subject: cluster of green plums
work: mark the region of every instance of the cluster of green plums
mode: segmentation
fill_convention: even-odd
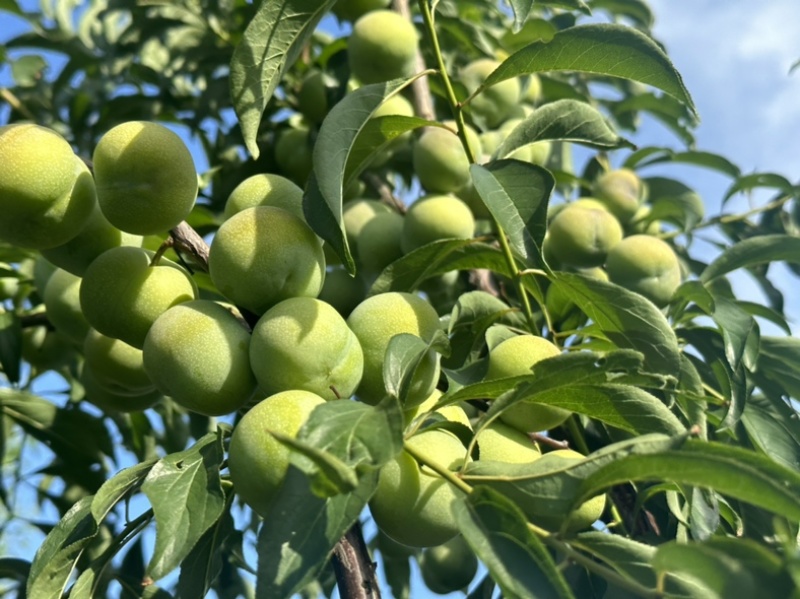
[[[143,410],[166,397],[191,411],[211,416],[241,413],[231,438],[228,463],[237,494],[257,513],[267,518],[289,468],[289,450],[268,431],[296,436],[314,408],[328,401],[358,400],[374,406],[386,397],[382,368],[390,340],[397,334],[412,334],[429,343],[442,331],[447,309],[433,299],[442,288],[458,293],[458,272],[433,280],[423,293],[367,293],[371,284],[390,263],[434,241],[473,238],[477,231],[492,231],[489,214],[471,184],[468,158],[451,122],[400,138],[373,159],[378,167],[404,154],[424,190],[406,211],[383,201],[357,195],[343,206],[343,225],[360,273],[352,278],[306,223],[302,186],[311,169],[310,134],[328,111],[324,74],[311,70],[296,96],[304,126],[286,130],[275,141],[276,173],[257,174],[242,181],[230,194],[209,250],[209,283],[199,287],[193,272],[162,255],[167,233],[190,215],[198,195],[198,180],[192,157],[178,135],[153,122],[126,122],[108,131],[98,142],[89,168],[57,132],[34,125],[0,126],[0,241],[41,252],[30,272],[53,330],[37,326],[26,331],[25,356],[32,364],[56,368],[67,351],[79,356],[86,399],[106,410]],[[592,195],[553,208],[544,253],[551,266],[605,277],[663,307],[681,280],[680,264],[671,247],[654,235],[660,226],[648,220],[644,184],[632,170],[610,170],[595,179]],[[370,508],[381,533],[400,545],[427,548],[420,560],[430,588],[448,593],[470,581],[442,575],[452,563],[475,558],[460,538],[451,508],[459,491],[405,450],[383,468]],[[380,1],[337,2],[339,18],[355,21],[348,48],[351,72],[362,84],[406,76],[415,69],[417,30]],[[477,432],[478,459],[499,464],[539,462],[555,469],[584,456],[564,449],[543,454],[528,433],[556,428],[571,415],[566,410],[523,401]],[[431,349],[416,371],[405,406],[408,448],[430,461],[457,471],[473,459],[461,439],[444,428],[420,426],[442,396],[441,356]],[[540,99],[538,79],[504,81],[480,94],[469,104],[475,127],[466,136],[474,159],[484,162]],[[545,338],[514,329],[484,351],[487,381],[528,374],[537,362],[560,355],[562,350]],[[533,506],[520,506],[533,522],[551,530],[579,530],[593,524],[605,510],[605,498],[599,495],[559,522],[544,516]],[[474,91],[499,63],[481,58],[458,71],[464,87]],[[473,430],[479,418],[472,406],[452,405],[435,410],[439,417]],[[510,157],[544,166],[550,157],[550,143],[542,142],[519,149]],[[398,94],[382,105],[378,115],[414,115],[409,100]],[[558,316],[570,301],[550,294],[545,307]]]

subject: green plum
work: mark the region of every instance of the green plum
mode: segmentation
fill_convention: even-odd
[[[484,119],[489,127],[496,127],[505,120],[520,101],[521,89],[519,79],[512,77],[485,89],[471,100],[469,106],[474,114]],[[498,61],[486,58],[482,58],[471,62],[460,70],[460,80],[471,94],[475,92],[490,74],[500,65]]]
[[[452,539],[438,546],[427,548],[423,551],[420,561],[420,568],[423,579],[429,589],[438,594],[447,594],[467,588],[477,573],[478,561],[476,556],[462,535],[458,535]]]
[[[658,306],[663,308],[669,301],[681,282],[681,269],[679,260],[671,246],[663,240],[643,234],[626,237],[609,252],[606,268],[611,282],[641,294]]]
[[[402,248],[405,253],[432,242],[445,239],[469,239],[473,237],[475,230],[475,222],[473,214],[467,205],[456,197],[441,195],[423,197],[413,203],[405,216],[402,233]]]
[[[621,241],[623,234],[619,221],[606,209],[585,207],[571,204],[562,209],[552,220],[548,229],[549,250],[559,263],[576,267],[592,267],[601,265],[605,262],[608,252]]]
[[[418,34],[413,24],[398,13],[390,10],[373,10],[363,15],[355,22],[348,43],[348,55],[351,72],[361,82],[365,84],[381,82],[410,75],[414,72],[418,42]]]
[[[81,380],[85,394],[84,399],[105,411],[118,412],[135,412],[150,408],[163,398],[162,394],[155,389],[136,395],[122,394],[111,391],[101,385],[96,379],[92,369],[84,368],[81,374]]]
[[[643,191],[642,181],[633,170],[623,168],[605,173],[596,179],[593,185],[593,193],[596,198],[607,206],[608,210],[624,225],[630,222],[639,209]]]
[[[259,206],[272,206],[284,209],[301,219],[305,220],[302,206],[303,190],[292,181],[280,175],[269,173],[250,176],[237,185],[228,198],[223,213],[223,219],[227,220],[236,214],[247,208]]]
[[[334,307],[345,319],[359,303],[365,299],[366,287],[362,279],[357,276],[352,276],[341,266],[328,267],[323,286],[318,298]]]
[[[81,310],[80,291],[82,279],[62,269],[57,269],[48,280],[43,297],[48,319],[55,328],[66,337],[78,345],[82,345],[90,327]]]
[[[529,463],[541,458],[540,450],[527,434],[500,421],[494,420],[477,434],[477,440],[480,451],[480,461],[493,461],[509,463]]]
[[[147,394],[155,390],[155,385],[146,372],[143,361],[142,351],[117,339],[106,336],[91,328],[84,341],[83,348],[85,361],[84,366],[84,371],[91,371],[90,376],[98,385],[111,393],[122,396],[139,396]]]
[[[300,185],[304,185],[312,169],[313,146],[309,129],[305,127],[285,128],[279,132],[275,144],[275,159],[282,172],[290,179]]]
[[[404,217],[395,212],[378,213],[364,225],[356,240],[358,251],[359,261],[365,272],[371,276],[377,275],[388,265],[403,256],[404,252],[401,246],[401,241],[404,225]]]
[[[438,127],[430,127],[424,131],[412,146],[412,161],[415,172],[424,188],[431,193],[444,193],[455,192],[462,188],[471,181],[469,160],[458,136],[452,131]],[[479,137],[473,129],[467,126],[466,133],[469,145],[477,159],[482,155],[482,150]]]

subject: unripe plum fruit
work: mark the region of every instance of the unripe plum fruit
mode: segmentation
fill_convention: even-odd
[[[529,463],[541,458],[540,450],[527,434],[500,421],[494,420],[477,434],[477,440],[480,450],[480,461],[493,461],[509,463]]]
[[[127,247],[118,247],[105,252],[90,265],[83,278],[80,290],[81,307],[86,319],[93,328],[107,336],[119,339],[137,348],[142,348],[148,331],[153,323],[161,314],[174,305],[195,299],[198,293],[197,287],[185,269],[162,257],[156,266],[151,264],[154,253],[143,248]]]
[[[85,391],[85,399],[105,411],[124,412],[132,412],[144,410],[151,407],[163,398],[162,394],[154,388],[149,391],[134,395],[118,393],[110,390],[101,385],[96,379],[94,370],[84,367],[80,379]]]
[[[455,192],[465,186],[471,179],[469,169],[470,165],[469,160],[458,136],[452,131],[438,127],[432,127],[425,130],[412,146],[412,161],[414,170],[424,188],[430,192],[437,193],[444,193]],[[480,141],[476,132],[471,128],[467,126],[466,133],[469,145],[477,159],[482,153]]]
[[[33,249],[43,249],[61,245],[77,235],[89,218],[96,203],[95,184],[87,167],[74,153],[67,141],[54,131],[40,126],[28,124],[13,124],[0,127],[0,215],[0,239],[16,246]]]
[[[74,348],[74,343],[57,331],[48,329],[44,326],[23,328],[21,350],[22,358],[34,368],[40,371],[51,370],[56,370],[68,365],[76,359],[77,354]]]
[[[503,341],[490,350],[489,355],[488,369],[485,377],[486,381],[516,376],[531,374],[533,365],[544,359],[560,355],[560,349],[544,338],[531,335],[518,335]],[[500,419],[505,423],[524,433],[551,429],[561,424],[570,415],[568,411],[543,404],[523,401],[515,404],[501,414]]]
[[[469,105],[474,114],[484,119],[489,127],[495,127],[504,121],[518,104],[520,100],[521,91],[519,79],[511,78],[491,86],[472,98]],[[460,72],[460,80],[472,94],[500,64],[499,62],[488,58],[481,58],[466,65]]]
[[[161,233],[174,227],[188,216],[195,202],[198,189],[196,169],[190,152],[178,135],[162,125],[152,122],[132,121],[118,125],[105,133],[98,143],[93,154],[93,162],[98,202],[107,220],[120,230],[140,235]]]
[[[313,147],[310,136],[310,131],[305,127],[283,129],[278,133],[274,148],[276,161],[282,172],[289,178],[297,184],[304,185],[313,168]]]
[[[84,341],[83,348],[85,360],[84,365],[84,371],[91,371],[91,376],[98,385],[111,393],[122,396],[144,395],[155,390],[155,385],[145,371],[143,360],[142,351],[117,339],[106,336],[91,328]]]
[[[429,547],[442,544],[455,536],[459,530],[452,512],[452,507],[458,496],[459,492],[427,466],[421,466],[407,451],[402,451],[397,457],[381,468],[378,486],[369,504],[371,512],[379,529],[399,543],[413,547]],[[467,458],[465,447],[455,435],[442,429],[423,430],[406,441],[413,449],[432,461],[451,469],[459,469]]]
[[[554,217],[548,229],[549,250],[559,263],[576,267],[592,267],[601,265],[605,262],[608,252],[621,241],[623,234],[619,221],[607,210],[598,208],[589,208],[578,205],[568,205]]]
[[[647,235],[631,235],[624,239],[609,252],[606,268],[610,281],[642,295],[661,308],[669,303],[670,299],[681,282],[681,270],[678,258],[671,246],[663,240]]]
[[[236,492],[244,502],[262,517],[268,517],[270,506],[278,493],[289,469],[290,450],[267,431],[273,431],[295,437],[316,406],[326,403],[324,399],[308,391],[291,390],[273,395],[263,400],[245,414],[235,428],[231,439],[228,458],[230,473]]]
[[[347,323],[358,339],[364,353],[364,371],[361,383],[356,393],[360,400],[373,405],[378,403],[386,394],[383,376],[383,367],[386,350],[392,337],[402,333],[414,334],[428,343],[439,328],[438,315],[431,305],[419,296],[401,292],[388,292],[369,297],[356,307],[347,319]],[[431,350],[418,369],[411,386],[406,407],[417,405],[429,397],[438,382],[440,367],[439,355]]]
[[[328,102],[328,94],[325,81],[326,76],[323,72],[315,69],[306,74],[301,82],[297,95],[298,108],[305,118],[312,123],[318,124],[322,122],[327,114],[329,109]]]
[[[48,280],[43,297],[48,319],[53,326],[62,334],[78,345],[82,345],[90,327],[83,314],[81,308],[80,298],[81,278],[61,269],[57,269]]]
[[[257,386],[255,377],[250,367],[249,352],[250,336],[244,324],[230,311],[218,303],[208,300],[196,300],[175,306],[163,313],[153,324],[144,343],[143,359],[146,372],[159,390],[187,409],[210,416],[226,414],[241,408],[252,396]]]
[[[440,545],[428,548],[423,551],[420,563],[421,574],[426,585],[430,590],[438,594],[447,594],[467,588],[477,573],[478,563],[477,558],[462,535],[458,535],[452,539]]]
[[[376,275],[391,263],[403,256],[404,251],[401,245],[401,240],[404,228],[404,217],[395,212],[378,213],[364,225],[356,240],[358,251],[359,260],[365,272],[371,275]]]
[[[209,270],[211,278],[218,290],[235,304],[260,315],[282,300],[297,296],[316,297],[321,290],[325,274],[325,259],[320,241],[306,223],[285,210],[269,206],[261,206],[245,209],[224,222],[217,232],[211,245],[209,255]]]
[[[250,348],[250,362],[261,390],[268,395],[292,389],[310,391],[327,400],[350,397],[358,387],[363,371],[363,352],[356,336],[348,327],[344,319],[331,305],[314,298],[297,297],[284,300],[270,309],[261,317],[253,330]]]
[[[623,168],[602,174],[593,184],[593,193],[596,198],[606,205],[609,211],[618,219],[621,224],[628,224],[639,209],[642,193],[642,182],[633,170]]]
[[[75,275],[82,277],[90,264],[100,255],[109,249],[122,246],[142,247],[143,237],[121,231],[112,225],[104,216],[97,204],[91,215],[84,226],[77,235],[65,243],[55,247],[41,250],[41,254],[51,263]]]
[[[334,5],[332,11],[340,20],[355,21],[366,13],[374,10],[383,9],[389,6],[391,0],[339,0]]]
[[[474,236],[475,228],[475,219],[469,207],[461,200],[455,197],[443,195],[422,197],[412,204],[407,213],[403,222],[402,239],[402,250],[406,253],[434,241],[446,239],[469,239]]]
[[[359,303],[365,299],[366,287],[362,279],[357,276],[352,276],[342,267],[337,266],[327,269],[323,286],[318,298],[334,307],[345,319]]]
[[[228,198],[225,205],[223,216],[225,221],[246,208],[261,206],[272,206],[286,210],[302,220],[305,220],[302,206],[303,190],[293,182],[285,177],[271,173],[250,176],[237,185]]]
[[[357,239],[362,229],[376,214],[392,212],[391,208],[379,200],[363,199],[358,199],[347,202],[343,206],[342,221],[351,251],[353,251],[355,256],[358,256]]]
[[[418,41],[417,31],[411,22],[396,12],[389,10],[374,10],[365,14],[355,22],[348,43],[348,55],[351,72],[363,84],[377,83],[411,75],[414,71]]]
[[[436,405],[443,395],[442,391],[435,389],[430,396],[419,405],[405,410],[404,415],[405,422],[408,424],[420,415],[428,413]],[[448,421],[460,423],[471,430],[472,426],[468,416],[463,408],[457,404],[450,404],[435,410],[435,413],[441,415]]]

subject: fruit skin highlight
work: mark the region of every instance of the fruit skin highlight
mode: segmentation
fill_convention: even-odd
[[[310,392],[294,390],[275,394],[263,400],[245,414],[235,428],[231,439],[228,460],[231,478],[237,493],[246,504],[263,517],[269,517],[270,506],[279,492],[288,471],[290,451],[267,431],[273,431],[295,437],[316,406],[326,403],[324,399]]]
[[[75,155],[67,141],[56,132],[44,127],[28,124],[13,124],[0,127],[0,235],[0,239],[15,246],[32,249],[47,249],[65,243],[79,233],[89,218],[96,203],[95,185],[87,166]]]
[[[256,389],[256,379],[250,368],[249,353],[250,336],[242,322],[221,304],[207,300],[197,300],[178,305],[166,311],[155,321],[147,335],[143,349],[143,359],[146,372],[159,390],[187,409],[210,416],[227,414],[240,408],[251,398]]]
[[[297,297],[282,301],[264,314],[253,329],[249,355],[251,365],[262,391],[269,395],[286,390],[303,390],[312,392],[328,400],[351,397],[361,380],[363,369],[363,352],[356,336],[348,327],[341,315],[329,304],[314,298]]]
[[[143,121],[132,121],[112,127],[99,141],[93,154],[93,162],[98,202],[107,220],[120,230],[139,235],[162,233],[176,226],[189,215],[196,199],[198,188],[196,169],[190,152],[179,136],[160,124]]]

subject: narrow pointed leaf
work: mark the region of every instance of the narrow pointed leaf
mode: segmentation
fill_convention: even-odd
[[[261,2],[233,55],[230,68],[231,95],[248,151],[256,159],[260,152],[256,140],[263,113],[285,70],[292,65],[319,22],[333,4],[334,0],[272,0]]]
[[[217,580],[222,569],[223,547],[235,531],[233,519],[229,512],[225,512],[215,525],[208,529],[182,563],[177,587],[175,592],[177,599],[190,599],[196,597],[205,597],[213,582]]]
[[[19,318],[14,312],[10,311],[0,312],[0,367],[10,383],[18,383],[20,376],[20,369],[22,350],[22,329]]]
[[[142,486],[142,490],[152,504],[156,523],[156,540],[152,558],[147,568],[147,575],[155,581],[175,569],[190,552],[200,538],[218,519],[223,512],[224,498],[218,470],[223,459],[222,442],[220,433],[209,433],[188,450],[168,455],[157,462],[149,472]]]
[[[736,244],[726,250],[710,264],[700,275],[700,280],[705,283],[740,268],[748,267],[776,261],[787,261],[800,264],[800,238],[787,235],[774,235],[764,235],[747,239]]]
[[[757,173],[742,176],[734,182],[723,197],[723,205],[732,197],[738,193],[747,191],[757,188],[765,188],[776,189],[784,193],[793,193],[794,187],[790,181],[781,175],[770,173]]]
[[[104,483],[94,496],[91,505],[91,512],[97,522],[101,521],[118,502],[125,498],[128,493],[143,481],[157,460],[151,459],[131,467],[123,469]]]
[[[593,24],[568,28],[557,33],[550,42],[535,42],[516,52],[504,61],[485,81],[481,89],[502,81],[524,74],[551,71],[579,71],[626,78],[656,87],[683,102],[696,114],[694,104],[680,76],[667,56],[655,42],[644,34],[629,27],[613,24]]]
[[[596,109],[587,103],[570,99],[562,99],[544,105],[538,108],[516,126],[495,152],[495,157],[504,158],[520,147],[542,140],[559,140],[573,142],[599,149],[611,149],[623,147],[635,148],[634,144],[618,135],[612,128],[605,117]]]
[[[556,566],[550,553],[540,540],[528,529],[525,516],[514,503],[499,493],[487,487],[478,486],[463,500],[455,503],[453,511],[460,530],[479,559],[485,564],[505,597],[535,597],[543,599],[570,599],[574,597],[567,583]]]
[[[520,31],[525,23],[530,13],[534,0],[509,0],[514,16],[513,31],[516,33]],[[538,0],[536,5],[550,5],[575,10],[579,10],[587,15],[591,14],[589,7],[581,0]]]

